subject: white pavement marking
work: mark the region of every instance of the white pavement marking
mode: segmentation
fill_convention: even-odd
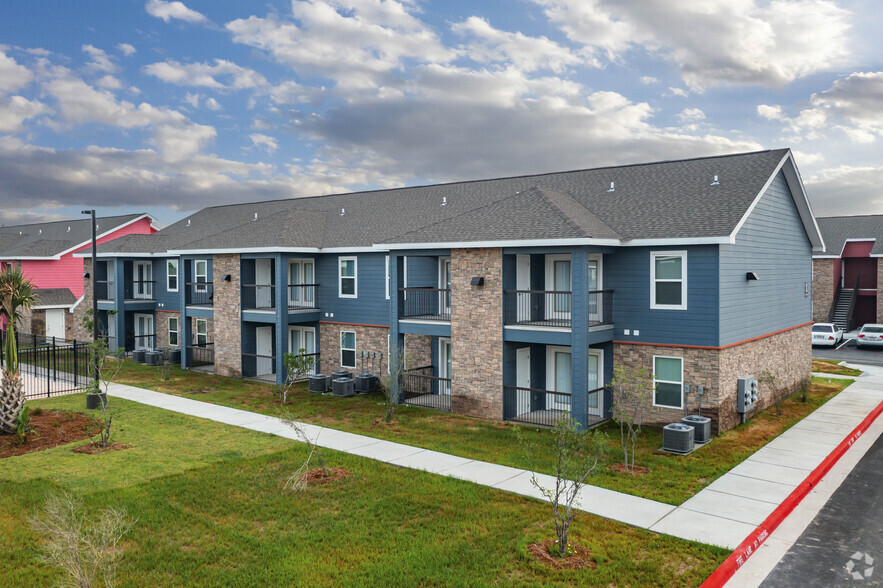
[[[738,546],[755,528],[883,398],[883,370],[868,370],[866,366],[860,366],[868,375],[850,386],[833,399],[678,507],[594,486],[585,486],[577,499],[580,510],[654,531],[732,549]],[[544,499],[531,482],[531,472],[303,423],[298,423],[317,445],[403,467],[456,478],[535,498]],[[110,387],[110,395],[145,404],[296,440],[299,435],[281,419],[242,410],[117,384]],[[779,538],[767,542],[771,547],[761,552],[777,554],[787,542]],[[853,463],[857,451],[847,453],[853,466],[870,445],[866,434],[855,446],[867,446]],[[538,474],[537,479],[548,487],[553,485],[554,477]],[[849,466],[840,481],[852,470]]]

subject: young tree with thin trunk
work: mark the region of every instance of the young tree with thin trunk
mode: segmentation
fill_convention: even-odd
[[[0,388],[0,434],[11,434],[16,432],[19,416],[24,407],[25,401],[24,391],[18,365],[18,352],[15,333],[15,324],[21,315],[21,311],[29,309],[33,306],[36,296],[32,283],[24,277],[21,269],[17,267],[8,267],[0,273],[0,315],[6,318],[5,362]]]
[[[621,444],[624,456],[624,466],[627,471],[634,469],[634,462],[636,442],[642,426],[644,413],[654,390],[653,383],[653,374],[642,368],[631,368],[617,364],[614,368],[614,377],[610,385],[613,391],[612,417],[619,424],[621,435]]]

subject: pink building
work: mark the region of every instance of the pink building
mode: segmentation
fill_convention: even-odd
[[[36,334],[64,338],[74,338],[74,329],[87,309],[79,308],[83,295],[84,258],[75,258],[73,254],[89,248],[91,243],[91,220],[85,219],[0,227],[0,268],[13,263],[21,267],[25,275],[38,289],[38,301],[30,314],[23,319],[22,329]],[[143,213],[100,218],[96,219],[98,244],[103,243],[131,234],[152,234],[158,230],[151,215]]]

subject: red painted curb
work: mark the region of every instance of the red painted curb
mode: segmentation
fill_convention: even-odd
[[[807,477],[735,550],[702,584],[700,588],[717,588],[723,586],[794,509],[820,480],[861,436],[883,411],[883,401],[853,430],[850,435],[841,442]]]

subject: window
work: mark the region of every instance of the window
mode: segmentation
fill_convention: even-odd
[[[651,252],[651,309],[687,310],[687,281],[686,277],[687,257],[687,251],[669,251],[665,252]]]
[[[654,356],[653,361],[654,391],[654,406],[677,408],[683,408],[683,358],[674,357]]]
[[[194,263],[194,269],[196,286],[194,291],[203,293],[207,291],[205,284],[207,281],[207,260],[196,260]]]
[[[356,368],[356,332],[341,331],[340,336],[341,362],[340,360],[341,367],[348,368]]]
[[[178,317],[169,317],[168,322],[168,340],[170,346],[179,346],[179,334]]]
[[[178,260],[174,259],[169,259],[167,262],[167,292],[178,292]]]
[[[339,257],[339,297],[357,298],[357,257]]]
[[[207,329],[207,319],[196,319],[196,342],[198,347],[204,347],[208,344]]]

